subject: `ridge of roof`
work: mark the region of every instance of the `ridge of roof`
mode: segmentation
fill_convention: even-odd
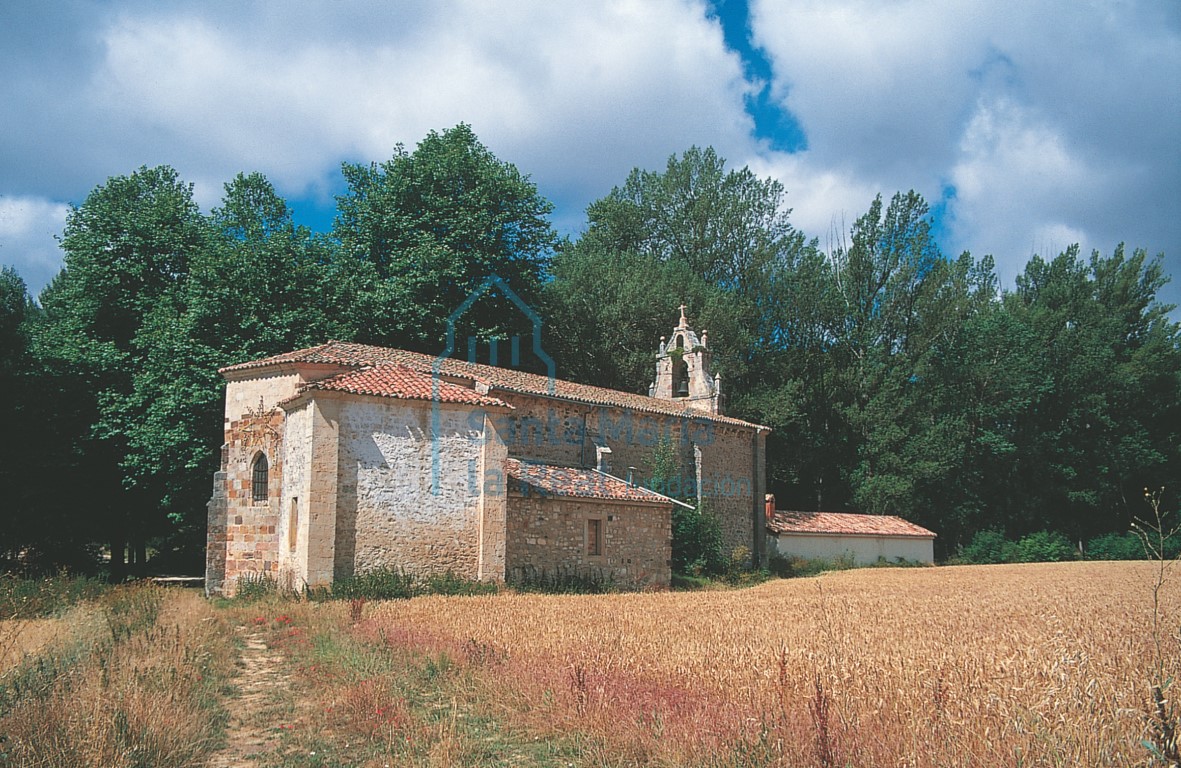
[[[262,368],[286,363],[303,362],[329,362],[329,360],[316,360],[317,353],[331,348],[339,343],[333,339],[323,344],[235,364],[224,366],[218,369],[218,373],[223,374],[257,368]]]
[[[509,404],[499,399],[456,384],[433,377],[399,364],[379,364],[374,366],[348,371],[307,384],[297,393],[297,397],[310,390],[347,392],[353,394],[411,400],[422,400],[471,405],[513,408]]]
[[[770,432],[768,427],[733,417],[699,411],[667,400],[590,385],[580,384],[555,378],[451,358],[440,358],[412,351],[350,342],[330,341],[325,344],[223,367],[218,371],[223,375],[278,365],[296,363],[325,364],[357,368],[372,367],[381,364],[400,364],[423,373],[438,371],[445,375],[473,379],[496,389],[532,396],[557,398],[592,405],[606,405],[642,412],[691,419],[698,419]]]
[[[837,534],[872,535],[926,538],[935,538],[938,534],[898,516],[849,513],[785,511],[775,510],[766,527],[774,533]]]

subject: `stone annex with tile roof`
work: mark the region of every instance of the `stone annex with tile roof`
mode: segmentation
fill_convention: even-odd
[[[593,575],[627,586],[668,586],[671,576],[671,513],[676,496],[706,507],[721,520],[727,554],[758,562],[767,543],[764,515],[766,427],[725,415],[721,379],[711,373],[707,333],[693,331],[682,307],[679,323],[657,348],[655,378],[647,394],[620,392],[511,369],[381,347],[337,341],[221,368],[226,383],[225,442],[209,508],[206,591],[231,595],[242,576],[267,576],[291,588],[330,586],[335,580],[376,568],[395,568],[422,574],[450,572],[461,577],[497,581],[547,574]],[[646,488],[654,452],[662,442],[673,449],[681,471],[659,488]]]

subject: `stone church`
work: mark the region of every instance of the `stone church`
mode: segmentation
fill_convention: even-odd
[[[643,396],[505,368],[393,349],[337,341],[220,369],[226,381],[225,441],[209,507],[206,586],[209,593],[232,594],[242,575],[268,576],[291,588],[316,587],[371,569],[390,566],[421,574],[450,572],[465,578],[500,581],[530,574],[591,573],[634,587],[669,585],[672,507],[686,497],[720,517],[728,553],[757,561],[764,550],[765,444],[768,428],[724,415],[720,378],[711,374],[707,333],[693,331],[682,307],[679,323],[658,346],[655,381]],[[681,470],[662,487],[645,488],[656,450],[672,451]]]

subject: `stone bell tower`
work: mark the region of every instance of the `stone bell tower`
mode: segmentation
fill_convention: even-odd
[[[672,331],[671,341],[662,335],[656,361],[656,379],[649,391],[650,396],[667,400],[682,402],[688,407],[712,414],[722,414],[722,403],[720,377],[710,373],[710,352],[707,346],[707,332],[703,329],[700,339],[689,325],[686,315],[686,306],[682,304],[680,308],[680,321]]]

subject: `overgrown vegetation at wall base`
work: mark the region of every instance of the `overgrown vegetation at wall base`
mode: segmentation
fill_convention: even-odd
[[[598,569],[557,569],[521,568],[512,573],[503,585],[494,582],[466,579],[449,571],[441,574],[415,574],[396,567],[379,567],[336,580],[330,588],[305,589],[301,592],[284,590],[275,579],[269,576],[248,574],[238,581],[235,602],[250,602],[278,597],[303,598],[319,602],[330,600],[351,600],[374,601],[406,599],[430,595],[463,596],[496,594],[503,590],[552,594],[599,594],[622,591],[635,586],[615,582]]]
[[[728,563],[723,552],[723,538],[719,520],[707,508],[689,509],[674,505],[672,512],[672,568],[675,573],[710,576],[721,574],[727,569]]]
[[[424,595],[462,595],[495,594],[499,588],[497,583],[483,582],[463,578],[451,572],[420,576],[394,568],[376,568],[335,581],[330,591],[332,597],[342,599],[358,599],[377,600],[404,599]]]

